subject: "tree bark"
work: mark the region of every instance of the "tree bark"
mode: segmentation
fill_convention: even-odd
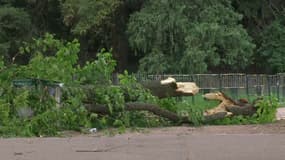
[[[225,118],[227,114],[227,112],[219,112],[209,115],[204,116],[204,122],[208,122],[216,120]]]
[[[256,109],[253,105],[249,104],[247,104],[243,106],[238,106],[236,105],[232,106],[228,106],[226,107],[227,111],[232,112],[234,116],[235,115],[238,115],[251,116],[255,113],[256,113]]]
[[[189,122],[188,118],[186,117],[181,117],[174,113],[165,109],[163,109],[156,105],[152,104],[143,103],[137,102],[130,102],[125,104],[125,110],[128,111],[148,111],[154,114],[168,119],[171,121],[176,122],[181,122],[179,121],[185,122]],[[96,104],[96,105],[89,104],[85,104],[86,109],[90,112],[91,112],[102,114],[111,114],[108,107],[105,105]]]

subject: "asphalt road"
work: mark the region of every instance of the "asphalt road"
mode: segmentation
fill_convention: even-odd
[[[83,135],[71,133],[68,138],[18,138],[0,139],[0,160],[285,160],[285,120],[282,120],[272,124],[258,125],[215,126],[204,126],[195,128],[191,127],[176,127],[152,129],[148,130],[147,133],[128,133],[121,135],[117,135],[113,137],[102,136],[102,132],[89,135]],[[277,113],[277,119],[285,119],[285,109],[280,108]]]
[[[183,131],[146,133],[132,133],[111,137],[81,136],[83,135],[67,138],[22,138],[0,139],[0,155],[2,160],[285,160],[285,134],[211,134],[204,134],[188,132]]]

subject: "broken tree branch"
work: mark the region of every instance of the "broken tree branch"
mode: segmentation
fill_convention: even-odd
[[[153,95],[158,97],[161,98],[171,97],[188,96],[192,96],[198,93],[199,91],[199,87],[193,82],[176,82],[176,80],[175,79],[170,77],[164,80],[158,81],[153,81],[143,82],[142,85],[146,88],[150,90]]]
[[[162,108],[156,105],[152,104],[143,103],[139,102],[130,102],[125,104],[125,110],[128,111],[148,111],[154,114],[168,119],[172,121],[177,122],[182,121],[189,122],[188,118],[186,117],[181,117],[177,115],[177,114]],[[86,104],[85,106],[88,111],[91,112],[102,114],[111,114],[108,107],[105,105],[100,105],[98,104],[94,105],[90,104]]]
[[[161,117],[166,118],[171,121],[179,123],[192,123],[189,119],[189,117],[182,117],[177,114],[162,108],[156,105],[152,104],[143,103],[139,102],[130,102],[125,104],[125,110],[128,111],[148,111],[156,115]],[[105,105],[96,104],[96,105],[89,104],[85,104],[86,109],[90,112],[102,114],[111,114],[108,107]],[[225,118],[227,112],[220,112],[210,115],[204,116],[204,121],[207,122],[219,119]]]

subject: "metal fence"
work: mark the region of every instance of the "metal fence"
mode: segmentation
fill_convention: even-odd
[[[181,82],[194,82],[198,85],[200,89],[200,93],[205,93],[217,90],[223,91],[229,94],[235,98],[239,98],[247,96],[247,97],[268,96],[273,96],[278,98],[280,102],[285,102],[285,73],[280,73],[275,75],[257,74],[252,74],[234,73],[232,74],[176,74],[154,75],[148,75],[136,74],[136,78],[140,81],[153,80],[160,80],[164,79],[168,77],[172,77]]]

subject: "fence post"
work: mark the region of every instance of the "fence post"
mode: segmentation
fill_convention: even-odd
[[[245,77],[246,79],[246,90],[247,98],[249,99],[250,98],[249,95],[249,86],[248,77],[247,73]]]
[[[280,82],[280,74],[277,74],[277,85],[276,83],[277,87],[276,85],[277,92],[277,96],[279,103],[280,101],[280,93],[279,92],[280,88],[279,90]]]
[[[192,96],[192,104],[195,105],[195,96]]]
[[[222,91],[222,77],[220,73],[219,76],[219,90]]]
[[[195,82],[196,83],[194,80],[194,74],[190,74],[190,80],[191,82]],[[192,98],[192,104],[195,105],[195,95],[193,95]]]
[[[267,79],[268,91],[269,98],[271,101],[271,80],[270,75],[267,75]]]
[[[285,94],[284,89],[284,73],[280,73],[279,76],[280,80],[279,78],[280,82],[279,80],[279,89],[281,90],[281,94],[280,92],[281,95],[281,98],[280,98],[283,103],[284,97],[284,92]]]

